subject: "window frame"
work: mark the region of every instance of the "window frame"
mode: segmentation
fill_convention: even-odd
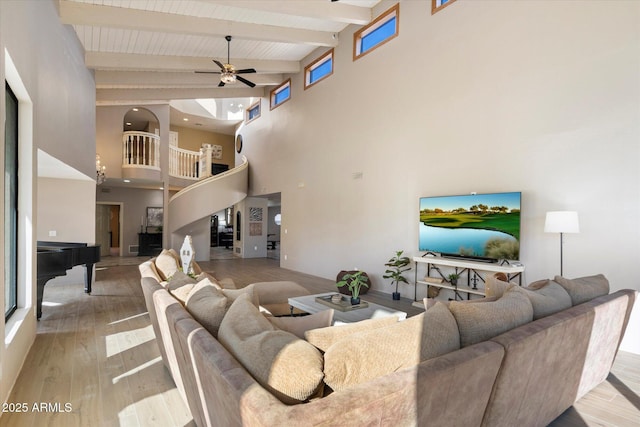
[[[304,80],[304,88],[305,90],[330,77],[334,72],[335,57],[334,54],[334,47],[317,58],[312,62],[305,67],[304,72],[305,79]],[[324,65],[327,61],[331,61],[331,68],[330,72],[326,74],[317,80],[313,82],[310,81],[312,72],[316,69]]]
[[[253,121],[257,119],[261,116],[261,99],[258,99],[255,103],[251,104],[245,111],[245,124],[251,123]],[[256,108],[257,107],[258,108],[258,112],[256,116],[252,117],[250,117],[250,112]]]
[[[9,301],[5,300],[4,309],[5,322],[18,310],[19,274],[18,254],[19,250],[19,220],[18,216],[19,196],[19,177],[18,173],[19,163],[19,116],[20,102],[8,82],[5,80],[5,89],[6,103],[10,101],[15,104],[15,120],[14,124],[15,134],[10,138],[5,138],[5,157],[4,170],[5,176],[10,175],[10,185],[6,186],[3,198],[5,206],[5,256],[9,254],[9,260],[5,259],[5,266],[4,281],[6,286],[5,291],[10,297]],[[13,148],[14,154],[9,160],[6,152],[9,148]],[[15,146],[10,147],[9,143],[13,144],[15,141]],[[8,159],[12,164],[7,164]],[[5,126],[5,135],[7,130]]]
[[[273,110],[278,107],[284,104],[290,100],[292,96],[291,91],[291,78],[289,78],[271,91],[270,94],[270,110]],[[276,104],[275,102],[276,100],[277,94],[284,90],[287,86],[289,89],[289,96],[284,100]]]
[[[378,16],[377,18],[354,33],[353,48],[353,59],[354,61],[366,55],[389,42],[399,35],[400,23],[400,4],[396,2],[396,4]],[[361,45],[362,39],[387,23],[395,17],[395,33],[377,44],[371,47],[363,52],[359,49]]]
[[[431,13],[432,15],[448,6],[456,1],[457,0],[448,0],[444,3],[442,3],[442,0],[432,0],[432,8]]]

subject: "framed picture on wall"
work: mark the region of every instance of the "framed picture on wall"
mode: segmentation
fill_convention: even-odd
[[[162,230],[163,222],[163,207],[147,207],[147,222],[146,226],[147,232],[158,232]]]

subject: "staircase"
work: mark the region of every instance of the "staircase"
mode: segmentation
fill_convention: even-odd
[[[239,202],[247,196],[248,182],[248,160],[243,155],[241,164],[228,171],[202,180],[178,192],[169,200],[168,209],[168,223],[172,247],[179,247],[186,235],[192,235],[196,252],[196,260],[203,260],[209,258],[210,220],[211,215]]]

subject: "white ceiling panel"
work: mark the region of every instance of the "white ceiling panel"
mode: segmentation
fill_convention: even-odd
[[[330,48],[341,42],[339,35],[348,25],[364,25],[374,19],[372,10],[381,0],[195,0],[59,0],[60,21],[72,26],[85,50],[85,64],[96,71],[97,101],[100,105],[142,102],[164,102],[168,100],[201,97],[204,92],[211,98],[228,98],[250,96],[261,96],[274,86],[280,83],[286,74],[299,72],[302,67],[301,60],[320,47]],[[193,71],[221,71],[212,59],[226,63],[228,44],[224,38],[231,34],[230,61],[236,69],[254,68],[258,73],[242,75],[257,86],[252,89],[238,81],[219,87],[219,74],[197,74]]]

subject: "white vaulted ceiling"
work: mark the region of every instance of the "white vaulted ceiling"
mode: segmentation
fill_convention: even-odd
[[[298,72],[302,69],[300,61],[318,47],[333,47],[342,42],[339,33],[350,24],[363,25],[371,21],[373,8],[380,0],[278,0],[59,0],[59,12],[62,23],[72,25],[86,51],[85,62],[88,67],[95,70],[98,105],[152,102],[202,98],[244,98],[264,96],[266,88],[282,83],[284,74]],[[253,89],[239,82],[218,88],[219,74],[197,74],[193,71],[219,71],[212,58],[226,63],[227,49],[226,35],[231,35],[231,63],[238,68],[255,68],[257,73],[243,76],[257,84]]]

